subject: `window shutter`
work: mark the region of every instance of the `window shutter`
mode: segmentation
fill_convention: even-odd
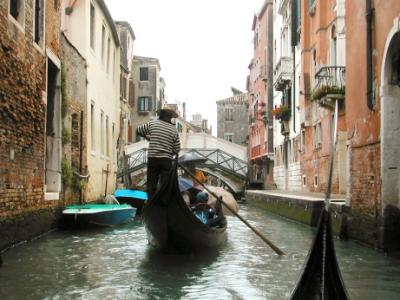
[[[11,1],[9,2],[10,8],[10,14],[16,19],[18,18],[19,14],[20,0],[13,0],[15,1]]]
[[[142,111],[143,99],[140,97],[138,97],[138,102],[137,111],[140,112]]]
[[[40,40],[43,36],[44,30],[44,0],[37,0],[39,3],[39,25],[38,23],[39,31],[38,37]]]
[[[152,111],[152,97],[148,97],[147,100],[148,98],[148,111]]]

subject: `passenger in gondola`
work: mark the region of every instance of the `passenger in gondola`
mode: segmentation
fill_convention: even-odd
[[[184,198],[186,203],[187,199],[188,199],[189,205],[195,205],[199,203],[207,203],[208,199],[208,193],[205,191],[203,189],[200,185],[196,184],[191,180],[182,176],[178,177],[179,188],[183,198]]]
[[[136,130],[138,135],[149,140],[147,171],[147,190],[150,200],[156,192],[157,185],[161,185],[168,180],[173,161],[173,156],[178,154],[180,150],[180,141],[178,132],[175,125],[172,120],[178,116],[175,111],[168,109],[161,109],[159,112],[159,116],[158,120],[152,120],[147,123],[140,125]]]

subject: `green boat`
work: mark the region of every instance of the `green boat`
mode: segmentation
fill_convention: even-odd
[[[72,205],[65,208],[62,213],[66,224],[82,227],[93,226],[97,226],[108,227],[115,226],[127,223],[133,220],[136,214],[137,209],[128,204],[107,204],[98,203],[94,204]]]

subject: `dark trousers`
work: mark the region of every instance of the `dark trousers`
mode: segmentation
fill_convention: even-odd
[[[172,160],[168,158],[148,158],[147,171],[147,186],[148,198],[151,199],[155,193],[157,189],[157,185],[160,184],[160,186],[166,182],[169,178],[170,173],[172,166]]]

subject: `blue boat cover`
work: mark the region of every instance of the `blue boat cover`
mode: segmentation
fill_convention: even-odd
[[[118,190],[115,190],[114,195],[116,198],[121,197],[134,198],[140,200],[146,201],[148,199],[147,194],[146,192],[139,190],[120,189],[116,189]]]

